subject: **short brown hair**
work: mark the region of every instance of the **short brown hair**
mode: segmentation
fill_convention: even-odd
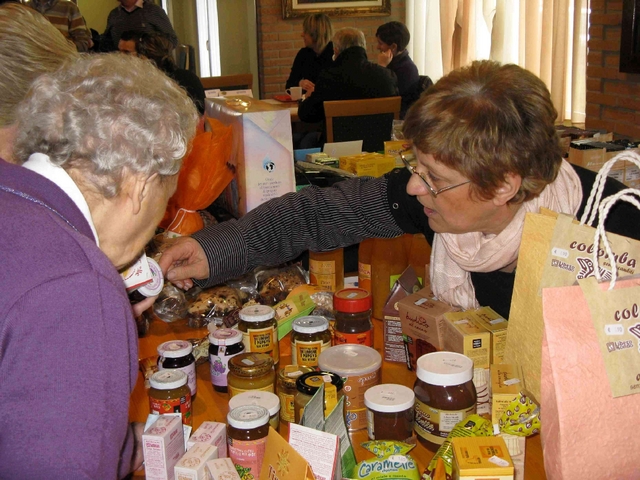
[[[331,40],[333,35],[332,25],[330,19],[327,15],[320,13],[309,15],[303,20],[303,32],[309,34],[313,42],[315,51],[319,52],[320,54]]]
[[[477,61],[468,66],[454,71],[442,78],[423,95],[408,111],[403,128],[405,137],[412,140],[415,147],[422,152],[430,154],[439,162],[461,173],[471,181],[473,192],[483,199],[492,198],[508,173],[517,174],[522,178],[522,186],[510,203],[520,203],[535,197],[550,183],[554,181],[561,165],[562,153],[554,124],[557,114],[545,83],[530,72],[514,64],[503,65],[492,61]]]

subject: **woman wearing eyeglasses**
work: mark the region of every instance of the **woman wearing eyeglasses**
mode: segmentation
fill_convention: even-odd
[[[432,246],[431,269],[431,286],[440,299],[465,309],[488,305],[508,319],[525,213],[544,207],[572,215],[581,214],[596,174],[564,161],[554,125],[557,115],[546,87],[540,79],[518,66],[479,61],[442,78],[410,108],[405,119],[404,134],[412,141],[417,163],[375,179],[355,178],[324,189],[312,187],[267,202],[238,221],[224,222],[197,233],[191,238],[182,238],[162,256],[161,264],[169,279],[183,287],[190,287],[197,278],[200,285],[212,285],[241,274],[259,265],[273,265],[295,257],[306,249],[327,250],[349,245],[371,237],[391,238],[406,233],[423,232]],[[640,216],[634,207],[622,203],[609,214],[607,225],[609,231],[640,239]],[[623,188],[619,182],[608,181],[605,196]]]

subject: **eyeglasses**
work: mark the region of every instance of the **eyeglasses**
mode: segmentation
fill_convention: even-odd
[[[403,162],[406,167],[411,173],[419,176],[426,186],[431,194],[435,197],[444,192],[471,182],[470,180],[457,184],[444,187],[437,190],[432,187],[427,180],[425,174],[418,172],[416,168],[410,164],[408,160],[407,160],[402,152],[400,155]]]

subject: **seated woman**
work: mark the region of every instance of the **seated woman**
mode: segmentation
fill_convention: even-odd
[[[141,424],[128,425],[129,399],[138,375],[137,332],[126,290],[118,271],[136,259],[151,238],[176,187],[178,173],[195,132],[198,114],[184,91],[146,60],[120,54],[84,56],[54,73],[43,75],[35,81],[27,100],[19,107],[15,157],[22,166],[0,161],[0,261],[3,271],[0,282],[0,329],[2,333],[0,395],[10,414],[0,418],[0,478],[119,479],[141,465]]]
[[[295,257],[305,250],[325,251],[350,245],[372,237],[392,238],[405,233],[424,233],[432,248],[430,279],[433,291],[442,300],[465,309],[486,305],[508,318],[525,214],[543,207],[571,215],[581,215],[596,174],[564,161],[554,124],[557,114],[545,84],[533,74],[516,65],[503,65],[489,61],[479,61],[443,77],[409,109],[404,124],[404,136],[412,141],[418,167],[397,169],[380,178],[353,178],[328,188],[308,187],[265,203],[237,221],[223,222],[177,240],[163,255],[160,262],[169,279],[184,287],[192,286],[192,277],[204,285],[213,285],[237,276],[259,265],[274,265]],[[607,219],[607,231],[640,239],[640,212],[632,205],[626,203],[613,206]],[[624,188],[619,182],[608,178],[605,196]]]
[[[136,44],[136,48],[137,54],[150,59],[155,63],[158,68],[164,72],[186,90],[188,95],[193,101],[200,114],[204,114],[205,90],[198,76],[187,70],[178,68],[175,63],[172,56],[173,45],[168,36],[158,33],[142,33]]]
[[[404,118],[407,111],[411,105],[418,97],[416,90],[419,88],[419,73],[417,67],[412,60],[407,52],[406,47],[410,39],[410,34],[405,25],[400,22],[394,21],[382,25],[376,30],[377,47],[379,51],[378,60],[378,64],[389,69],[396,74],[399,92],[402,98],[400,118]]]
[[[302,36],[305,46],[300,50],[296,56],[288,79],[285,85],[287,89],[293,86],[299,86],[308,94],[313,92],[316,80],[322,70],[332,65],[333,49],[333,44],[331,40],[333,33],[331,22],[327,15],[319,13],[310,15],[305,18],[303,22],[303,31]]]

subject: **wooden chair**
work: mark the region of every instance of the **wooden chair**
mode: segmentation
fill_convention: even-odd
[[[338,142],[356,140],[363,140],[363,151],[374,152],[384,150],[384,142],[391,139],[392,124],[394,119],[399,119],[401,104],[401,96],[380,98],[355,100],[328,101],[324,102],[327,142]]]
[[[253,86],[253,76],[250,72],[246,74],[240,74],[211,77],[201,78],[202,84],[205,90],[217,89],[226,90],[234,90],[251,89]]]

